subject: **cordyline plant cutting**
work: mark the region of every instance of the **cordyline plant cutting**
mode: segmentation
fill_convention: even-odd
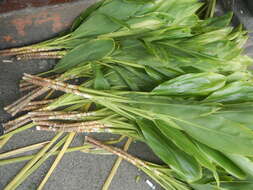
[[[1,50],[0,56],[15,56],[19,59],[61,59],[51,71],[37,75],[24,74],[19,90],[28,93],[4,109],[13,116],[20,115],[12,120],[3,124],[3,133],[0,137],[0,147],[4,146],[13,135],[33,127],[39,130],[57,132],[52,140],[32,145],[0,154],[0,165],[26,161],[27,165],[6,185],[5,190],[14,190],[42,164],[49,156],[56,155],[54,162],[37,189],[42,189],[65,153],[76,151],[99,154],[114,154],[119,157],[113,169],[114,174],[122,159],[135,165],[167,190],[249,190],[253,188],[253,118],[253,74],[247,67],[253,62],[251,58],[243,54],[243,47],[248,37],[241,25],[236,28],[230,26],[232,15],[231,13],[218,17],[213,17],[216,0],[210,0],[205,4],[195,0],[104,0],[96,3],[83,12],[74,22],[71,28],[61,36],[44,42],[20,48]],[[145,142],[165,164],[159,165],[141,160],[130,155],[126,152],[132,140]],[[76,133],[90,133],[88,132],[118,134],[122,136],[118,141],[102,142],[87,136],[85,145],[78,147],[69,147]],[[125,138],[129,138],[123,150],[110,146]],[[8,157],[34,149],[40,149],[38,153],[27,156]],[[108,189],[113,173],[104,185],[103,190]],[[73,83],[73,79],[79,79],[79,82]],[[61,90],[61,94],[55,92]]]

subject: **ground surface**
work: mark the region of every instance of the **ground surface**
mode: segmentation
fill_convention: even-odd
[[[79,152],[66,154],[58,167],[50,178],[44,189],[49,190],[78,190],[82,189],[87,190],[99,190],[101,187],[113,164],[116,157],[114,156],[103,156],[91,155]],[[3,59],[0,58],[0,124],[10,119],[10,115],[3,111],[3,107],[9,104],[21,96],[18,89],[19,80],[24,72],[29,73],[36,73],[47,70],[54,64],[54,60],[48,61],[43,60],[35,61],[13,61],[13,63],[4,63],[7,58]],[[146,190],[150,188],[145,182],[148,177],[129,163],[123,162],[120,167],[116,176],[115,177],[111,186],[111,190]],[[51,139],[53,137],[53,133],[36,131],[34,128],[14,136],[2,150],[2,152]],[[53,156],[44,163],[42,167],[26,180],[17,190],[31,190],[35,189],[49,168],[54,158]],[[10,181],[25,164],[25,162],[4,166],[0,166],[0,190]],[[148,147],[141,143],[133,143],[130,148],[130,152],[146,160],[158,162],[158,161],[149,149]],[[82,145],[84,135],[80,135],[76,137],[75,142],[71,145]],[[139,174],[141,177],[140,181],[136,183],[135,179]],[[109,137],[109,135],[103,135],[102,138]],[[157,184],[155,189],[160,189]]]
[[[99,190],[107,176],[113,164],[116,157],[114,156],[101,156],[85,154],[80,152],[66,154],[58,167],[50,178],[44,189],[49,190],[78,190],[82,189],[87,190]],[[29,73],[33,74],[45,71],[52,67],[55,63],[53,60],[49,61],[42,60],[36,61],[14,61],[7,64],[5,60],[10,58],[0,58],[0,123],[8,121],[11,117],[2,108],[22,96],[19,92],[18,85],[23,73]],[[144,190],[151,189],[145,182],[148,177],[129,163],[123,162],[120,167],[117,174],[114,179],[111,186],[110,190]],[[51,139],[53,137],[53,133],[37,131],[33,129],[29,130],[14,136],[4,148],[0,152],[11,150],[17,148]],[[51,157],[31,176],[17,189],[20,190],[32,190],[36,188],[49,168],[55,157]],[[21,162],[21,163],[4,166],[0,166],[0,190],[12,179],[25,164],[25,162]],[[153,154],[148,147],[141,143],[133,143],[129,152],[149,161],[160,162]],[[75,142],[71,145],[80,145],[83,143],[84,135],[80,135],[75,138]],[[253,55],[253,47],[251,41],[247,46],[246,53]],[[30,38],[27,40],[38,38],[36,32],[31,32]],[[13,46],[13,44],[9,44],[1,43],[0,46],[2,48]],[[39,32],[44,34],[49,31],[46,27]],[[140,180],[137,184],[135,180],[136,176],[141,176]],[[108,135],[103,135],[102,138],[108,137]],[[156,189],[161,189],[157,184]],[[0,31],[4,31],[3,27]],[[21,42],[24,38],[20,38]],[[31,28],[30,26],[25,29]]]

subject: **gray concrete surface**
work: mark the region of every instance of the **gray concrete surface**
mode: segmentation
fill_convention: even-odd
[[[113,164],[116,157],[114,156],[105,156],[91,155],[79,152],[75,152],[66,154],[49,180],[44,189],[49,190],[99,190],[107,176]],[[48,61],[43,60],[33,61],[17,61],[13,60],[13,63],[4,63],[5,60],[10,58],[0,58],[0,123],[6,122],[7,120],[11,119],[10,115],[3,111],[3,107],[9,104],[21,96],[18,89],[18,85],[23,73],[29,73],[33,74],[47,70],[54,65],[54,60]],[[148,177],[129,163],[123,162],[120,167],[117,174],[114,178],[110,190],[146,190],[151,189],[145,182]],[[3,152],[17,148],[51,139],[54,133],[37,131],[34,129],[30,129],[14,136],[0,152]],[[55,157],[51,157],[17,189],[20,190],[34,190],[43,178],[44,177]],[[21,162],[4,166],[0,166],[0,190],[12,179],[25,164],[27,162]],[[136,142],[131,145],[130,153],[149,161],[159,162],[159,161],[150,150],[147,146],[142,143]],[[84,135],[81,134],[76,137],[72,146],[83,144]],[[105,139],[111,135],[93,135]],[[137,175],[141,176],[140,182],[136,183],[135,179]],[[156,189],[161,189],[156,183]]]
[[[91,155],[79,152],[75,152],[66,154],[49,180],[44,189],[49,190],[99,190],[107,176],[116,158],[115,156],[103,156]],[[3,111],[3,107],[9,104],[21,96],[18,89],[18,84],[24,72],[29,73],[36,73],[47,70],[54,65],[54,60],[48,61],[43,60],[33,61],[17,61],[13,60],[13,63],[4,63],[3,59],[8,59],[10,58],[0,58],[0,124],[7,121],[12,118],[7,113]],[[110,190],[146,190],[151,189],[145,182],[148,177],[129,163],[123,162],[120,167],[113,181]],[[49,132],[42,132],[31,129],[14,136],[0,152],[3,152],[28,145],[44,141],[52,138],[54,134]],[[54,157],[51,157],[17,189],[20,190],[32,190],[36,188],[45,175],[54,159]],[[0,190],[12,179],[25,164],[25,162],[14,164],[4,166],[0,166]],[[132,144],[129,152],[146,160],[158,163],[160,162],[145,144],[137,142]],[[76,137],[72,146],[81,145],[85,136],[81,134]],[[253,55],[252,39],[247,45],[246,53]],[[15,46],[15,44],[5,44],[1,43],[0,47],[6,47]],[[141,176],[140,182],[136,183],[135,179],[137,175]],[[95,135],[97,137],[106,138],[110,135]],[[157,184],[153,182],[156,186],[157,190],[161,189]],[[36,33],[34,33],[32,37],[36,37]]]

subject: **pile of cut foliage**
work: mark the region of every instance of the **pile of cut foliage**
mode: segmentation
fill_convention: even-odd
[[[38,189],[42,189],[65,152],[78,151],[104,154],[113,153],[135,165],[156,181],[166,190],[249,190],[253,188],[253,118],[253,74],[247,67],[252,63],[252,59],[243,54],[243,47],[248,37],[242,26],[235,28],[230,26],[232,13],[213,18],[214,0],[204,4],[196,0],[104,0],[92,5],[75,20],[71,28],[59,37],[33,45],[0,51],[0,55],[5,56],[13,55],[20,59],[36,59],[55,58],[60,60],[53,69],[37,76],[25,74],[20,84],[20,90],[30,92],[4,109],[14,116],[18,114],[18,118],[3,124],[4,133],[0,138],[1,147],[15,134],[36,126],[36,130],[53,131],[58,133],[51,141],[37,144],[0,154],[0,165],[23,161],[29,161],[25,166],[5,188],[5,190],[14,190],[51,155],[58,155]],[[108,145],[109,142],[102,143],[88,136],[85,145],[80,147],[69,147],[77,132],[84,133],[94,132],[118,134],[129,138],[128,143],[132,140],[145,142],[163,162],[163,166],[137,159],[124,151]],[[40,148],[39,152],[34,155],[8,159],[7,157],[21,152]],[[54,91],[62,91],[60,95]]]

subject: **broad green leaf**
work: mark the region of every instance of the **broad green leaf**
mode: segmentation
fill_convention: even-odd
[[[244,156],[232,154],[224,154],[231,160],[246,173],[252,177],[253,177],[253,161],[251,159]]]
[[[188,39],[183,43],[186,47],[190,47],[194,48],[194,46],[202,44],[202,45],[212,43],[219,40],[223,40],[225,38],[231,33],[232,29],[232,27],[226,27],[216,30],[204,33],[199,35],[195,35],[194,37]]]
[[[163,41],[150,43],[145,42],[146,47],[148,48],[149,52],[159,59],[161,63],[161,61],[168,63],[166,67],[173,68],[180,71],[184,70],[185,67],[189,68],[190,67],[203,72],[213,72],[222,73],[241,70],[246,70],[246,64],[250,63],[249,59],[244,58],[238,56],[233,59],[225,60],[221,57],[220,59],[215,53],[208,55],[208,48],[211,49],[211,43],[210,47],[205,43],[195,41],[188,44],[185,42],[178,41],[162,40]],[[237,47],[233,46],[235,52],[239,51]],[[230,50],[226,52],[226,56],[229,54]],[[145,63],[145,59],[143,62]]]
[[[97,13],[90,17],[76,29],[73,33],[73,37],[76,38],[92,37],[103,34],[112,32],[117,30],[121,27],[120,26],[104,15]]]
[[[227,85],[223,88],[217,91],[212,93],[211,95],[207,97],[205,101],[208,102],[213,102],[232,103],[245,102],[249,101],[253,101],[253,87],[252,82],[244,81],[236,81],[238,82],[234,82]]]
[[[222,184],[222,188],[224,188],[224,190],[249,190],[253,189],[253,182],[251,181],[237,181],[233,182],[233,181],[231,182],[227,182]]]
[[[137,120],[138,126],[140,127],[145,139],[146,139],[146,142],[157,155],[167,164],[179,175],[189,182],[192,182],[198,180],[201,176],[201,171],[200,167],[194,158],[188,155],[176,147],[174,143],[165,137],[156,127],[153,122],[146,120],[141,119],[143,120]]]
[[[189,137],[188,137],[181,131],[177,129],[172,127],[167,123],[163,121],[159,120],[156,120],[155,123],[156,125],[163,134],[165,136],[169,139],[183,151],[192,156],[203,166],[209,169],[214,172],[215,172],[216,169],[214,165],[210,162],[208,157],[200,151],[198,147],[191,141]]]
[[[135,68],[127,66],[124,66],[124,67],[129,74],[130,75],[131,75],[138,87],[143,91],[149,91],[153,88],[158,84],[158,81],[157,81],[152,78],[142,69]]]
[[[62,58],[60,62],[55,66],[55,71],[60,72],[65,71],[81,63],[86,63],[92,61],[98,61],[111,54],[113,51],[115,47],[114,41],[111,39],[99,39],[95,40],[92,40],[78,46],[72,50],[66,55]]]
[[[150,12],[158,12],[167,13],[169,8],[174,4],[172,3],[179,3],[175,0],[169,0],[171,1],[163,0],[151,0],[151,1],[144,4],[143,6],[137,13],[138,17],[140,15],[148,14]],[[194,4],[197,2],[195,0],[186,0],[187,3],[187,1],[189,2],[191,1],[193,5]],[[140,0],[136,1],[138,2]],[[185,3],[185,2],[186,1],[182,2]]]
[[[146,38],[144,35],[143,40],[145,41],[147,41],[152,42],[150,41],[165,40],[178,39],[183,38],[183,39],[187,37],[191,37],[194,35],[191,33],[191,29],[190,27],[182,26],[170,26],[172,27],[167,27],[164,29],[157,30],[149,33],[149,34]]]
[[[72,25],[71,27],[71,31],[73,31],[78,28],[81,24],[82,23],[95,11],[101,6],[102,6],[105,1],[106,0],[101,0],[93,4],[86,9],[74,20]]]
[[[128,23],[127,23],[122,20],[118,19],[115,17],[105,14],[103,14],[115,23],[123,27],[125,27],[129,29],[130,29],[130,25],[129,27]]]
[[[161,95],[191,96],[189,95],[193,96],[197,95],[198,96],[202,96],[207,95],[221,88],[225,85],[226,79],[223,75],[218,74],[214,73],[196,73],[198,74],[192,73],[194,74],[185,74],[165,82],[156,87],[152,92],[152,94]]]
[[[151,3],[155,0],[123,0],[127,2],[138,3],[144,4],[145,3]]]
[[[242,49],[237,47],[237,45],[235,42],[226,40],[220,40],[218,41],[217,41],[210,43],[203,47],[202,52],[205,54],[216,57],[220,59],[226,60],[230,60],[236,57],[241,53]]]
[[[110,89],[110,85],[104,76],[103,71],[102,73],[101,65],[98,64],[100,63],[93,63],[92,66],[94,74],[94,89],[101,90],[106,90]]]
[[[219,115],[229,120],[237,122],[243,125],[252,130],[253,130],[253,124],[252,120],[253,110],[253,104],[250,102],[246,103],[230,104],[228,104],[223,106],[223,107],[219,112],[215,113],[215,115]]]
[[[226,62],[226,64],[222,64],[222,67],[218,69],[220,69],[220,71],[225,72],[229,72],[229,73],[237,71],[247,71],[247,68],[253,63],[252,59],[247,56],[243,55],[239,55],[241,56],[238,56],[231,60]]]
[[[122,20],[126,20],[134,16],[137,11],[143,6],[143,4],[136,2],[128,2],[124,0],[109,0],[108,2],[99,9],[98,10],[99,13],[108,15],[116,18]]]
[[[146,73],[155,80],[161,82],[166,80],[166,77],[154,69],[150,67],[146,66],[145,69]]]
[[[137,91],[139,90],[146,91],[150,91],[153,87],[157,85],[157,81],[155,81],[151,78],[141,69],[134,68],[126,66],[113,66],[113,70],[114,70],[117,72],[121,79],[120,80],[124,81],[127,86],[128,87],[124,89]]]
[[[138,40],[124,40],[119,42],[121,43],[118,45],[122,48],[116,50],[113,54],[112,57],[112,61],[119,63],[127,63],[141,65],[144,67],[146,66],[151,67],[169,78],[172,78],[179,75],[180,73],[181,75],[183,71],[178,68],[177,66],[172,63],[165,62],[158,59],[153,55],[150,54],[148,50],[143,46],[145,45]]]
[[[195,33],[203,33],[212,31],[223,28],[227,26],[231,23],[231,21],[233,14],[234,13],[230,12],[226,14],[221,16],[210,18],[204,20],[199,22],[200,23],[193,28],[193,29]]]
[[[113,21],[107,16],[110,16],[121,20],[125,20],[128,19],[133,16],[140,9],[141,5],[141,4],[136,3],[138,4],[133,3],[125,2],[122,0],[115,0],[111,1],[107,1],[83,23],[73,32],[73,36],[76,38],[94,36],[113,32],[122,27],[118,24]],[[105,16],[104,14],[109,15]]]
[[[128,87],[124,80],[122,78],[115,70],[109,69],[105,71],[107,72],[106,73],[105,75],[106,79],[109,83],[112,89],[128,89]]]
[[[197,116],[194,118],[184,119],[184,116],[180,118],[175,118],[177,124],[185,130],[189,135],[193,137],[197,140],[215,149],[226,152],[230,153],[253,156],[252,144],[253,146],[253,131],[248,128],[240,123],[229,120],[221,116],[215,116],[210,114],[206,116]]]
[[[139,88],[136,84],[134,80],[132,80],[132,78],[128,75],[124,69],[118,66],[114,66],[114,70],[119,74],[129,87],[130,89],[134,91],[138,91],[139,89]]]
[[[245,179],[246,178],[246,174],[241,170],[239,166],[238,166],[225,155],[218,151],[210,148],[207,146],[203,144],[196,142],[196,143],[200,149],[210,160],[226,170],[227,172],[236,177],[241,179]]]
[[[232,82],[241,81],[245,81],[249,80],[253,78],[253,76],[250,72],[246,71],[238,71],[236,72],[235,72],[227,76],[227,82],[231,83]]]
[[[215,55],[209,54],[211,55],[207,54],[209,53],[204,51],[204,45],[200,45],[196,44],[198,42],[192,42],[191,44],[195,43],[195,48],[189,47],[187,47],[187,45],[183,43],[179,43],[175,44],[169,42],[171,41],[164,41],[160,42],[155,43],[155,47],[161,51],[164,51],[168,53],[164,53],[169,58],[162,58],[168,61],[170,56],[177,58],[178,57],[180,61],[180,57],[185,59],[192,60],[196,59],[195,60],[209,61],[213,61],[220,62],[225,60],[221,59]]]
[[[121,89],[128,90],[132,89],[129,87],[132,85],[132,82],[130,81],[134,81],[134,85],[142,91],[150,91],[153,87],[157,85],[157,81],[154,80],[141,69],[124,66],[118,67],[120,66],[115,66],[112,68],[108,68],[110,69],[105,70],[105,77],[110,84],[113,89]],[[114,69],[116,68],[120,68],[121,70],[118,72]],[[125,80],[123,77],[126,75]],[[131,84],[130,85],[130,86],[127,83],[127,82]],[[122,75],[119,74],[121,73]]]
[[[144,36],[150,32],[154,31],[163,27],[166,22],[168,22],[168,21],[161,18],[156,15],[150,14],[152,15],[149,15],[141,17],[137,17],[130,19],[127,23],[127,25],[130,27],[124,27],[121,29],[117,31],[110,33],[102,35],[99,37],[108,38],[117,38],[136,37],[134,38]],[[128,29],[131,28],[131,30]]]
[[[189,17],[190,17],[195,14],[195,13],[202,5],[203,4],[195,0],[188,0],[176,1],[174,0],[174,2],[171,6],[167,7],[167,8],[166,12],[170,15],[175,18],[174,24],[175,23],[180,24],[184,22],[184,19],[186,19]],[[170,2],[172,1],[168,1],[166,2]]]
[[[229,190],[227,189],[222,188],[220,187],[215,186],[217,185],[207,184],[191,184],[191,187],[195,190]]]
[[[183,104],[183,101],[181,104],[166,102],[158,102],[161,100],[154,101],[155,97],[152,101],[143,103],[145,102],[140,101],[133,105],[134,106],[140,108],[145,111],[147,116],[149,115],[150,118],[158,118],[166,121],[170,120],[178,127],[184,130],[186,133],[202,143],[220,151],[235,154],[239,154],[247,156],[253,156],[253,151],[252,147],[253,143],[253,131],[246,126],[238,122],[236,122],[215,114],[221,108],[216,106],[209,105]]]

